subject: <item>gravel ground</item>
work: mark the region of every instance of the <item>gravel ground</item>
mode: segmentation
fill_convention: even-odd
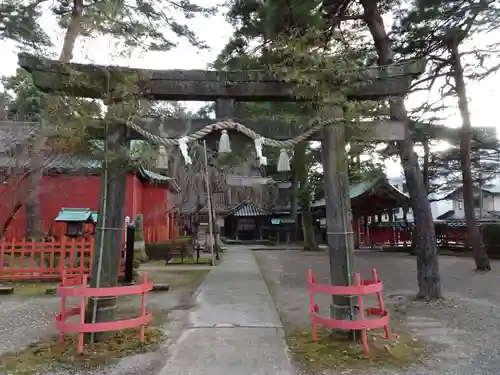
[[[0,354],[17,351],[28,345],[39,341],[46,337],[57,333],[54,325],[56,313],[60,306],[60,300],[56,297],[25,298],[21,298],[14,296],[0,296]]]
[[[42,375],[119,375],[150,375],[155,374],[162,369],[168,358],[168,346],[179,337],[188,322],[188,311],[195,307],[193,294],[199,286],[200,270],[194,272],[198,272],[197,280],[190,280],[188,276],[183,276],[182,270],[176,270],[175,275],[168,275],[164,272],[161,282],[169,281],[174,278],[179,280],[179,284],[171,283],[171,290],[167,292],[155,292],[148,295],[148,310],[153,312],[153,316],[156,321],[161,314],[161,325],[166,335],[167,339],[157,351],[149,353],[140,354],[125,358],[113,365],[89,371],[75,369],[71,371],[49,372],[38,374]],[[31,343],[38,342],[57,334],[54,323],[56,314],[60,311],[60,300],[57,296],[29,297],[21,297],[15,296],[0,296],[0,354],[19,351]],[[119,302],[119,313],[123,318],[137,316],[140,306],[140,296],[124,297]]]
[[[355,371],[359,375],[443,375],[483,375],[500,373],[500,327],[498,323],[500,312],[500,262],[493,260],[493,271],[485,274],[473,272],[474,264],[472,259],[442,256],[440,260],[443,291],[447,300],[429,304],[421,302],[401,303],[416,292],[416,265],[415,258],[406,254],[383,253],[372,251],[356,251],[356,268],[368,279],[372,268],[376,268],[380,278],[384,280],[385,292],[385,300],[389,303],[397,304],[403,318],[403,324],[425,340],[433,352],[432,358],[424,364],[401,370],[379,369],[367,371]],[[309,327],[308,311],[309,307],[306,278],[308,268],[312,269],[319,283],[328,283],[329,268],[327,255],[321,252],[309,253],[291,250],[282,251],[259,251],[254,254],[268,283],[285,326],[305,328]],[[330,298],[326,296],[316,295],[321,309],[320,313],[326,314]]]

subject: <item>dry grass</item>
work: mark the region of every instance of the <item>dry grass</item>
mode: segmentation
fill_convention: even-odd
[[[294,332],[288,336],[288,344],[295,359],[307,369],[314,372],[329,369],[358,369],[376,366],[402,367],[420,361],[425,353],[423,345],[408,333],[403,331],[393,333],[391,339],[387,340],[382,332],[375,331],[369,332],[369,353],[364,354],[360,342],[349,340],[341,335],[334,335],[330,330],[322,329],[318,331],[319,340],[317,344],[312,338],[311,332]]]
[[[67,337],[65,344],[60,344],[57,337],[47,341],[31,345],[16,353],[8,353],[0,356],[0,372],[19,375],[27,375],[38,374],[41,370],[60,369],[74,369],[75,367],[88,369],[108,365],[121,358],[132,355],[156,350],[164,339],[163,331],[154,327],[146,327],[146,340],[144,344],[140,344],[138,329],[119,332],[111,336],[102,342],[86,346],[83,354],[78,354],[76,350],[76,337]]]

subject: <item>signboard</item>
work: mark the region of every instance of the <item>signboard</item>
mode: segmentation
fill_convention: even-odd
[[[291,224],[295,223],[295,220],[292,218],[288,218],[284,217],[286,218],[277,218],[271,219],[271,223],[272,225],[287,224]]]

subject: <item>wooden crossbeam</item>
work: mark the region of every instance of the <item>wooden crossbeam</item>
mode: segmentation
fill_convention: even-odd
[[[22,53],[19,57],[19,65],[30,72],[37,87],[45,92],[58,91],[79,97],[103,98],[105,93],[112,93],[116,97],[125,89],[131,90],[130,85],[140,95],[152,100],[174,100],[211,101],[230,98],[241,101],[305,101],[313,99],[314,93],[307,97],[285,78],[272,75],[265,71],[232,71],[186,70],[146,70],[88,64],[66,63],[55,60],[45,59]],[[362,71],[343,77],[326,72],[324,82],[332,87],[332,91],[343,89],[347,84],[346,95],[349,100],[378,100],[391,96],[403,95],[408,92],[412,79],[423,73],[426,62],[418,61],[412,64],[383,67],[370,67]]]
[[[152,134],[170,138],[179,138],[183,136],[191,134],[207,126],[225,119],[193,119],[171,118],[143,118],[136,120],[136,123]],[[360,124],[347,124],[347,137],[351,140],[357,140],[396,141],[404,139],[404,125],[402,121],[384,120],[374,121],[364,122]],[[231,119],[231,121],[240,123],[253,130],[262,136],[273,139],[282,140],[293,138],[303,133],[307,127],[295,122],[290,121],[243,119]],[[142,139],[142,136],[132,131],[128,134],[131,139]],[[312,135],[311,140],[321,140],[322,133]],[[94,133],[97,137],[99,133]]]

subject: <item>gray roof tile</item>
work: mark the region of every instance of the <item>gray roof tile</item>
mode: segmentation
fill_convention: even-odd
[[[8,121],[0,120],[0,154],[5,153],[9,153],[15,146],[19,146],[23,144],[35,135],[40,126],[39,123],[34,122],[18,121]]]

